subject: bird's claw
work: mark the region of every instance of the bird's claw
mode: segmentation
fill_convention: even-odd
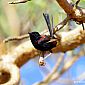
[[[41,66],[45,66],[46,64],[43,57],[40,57],[39,60],[39,65]]]

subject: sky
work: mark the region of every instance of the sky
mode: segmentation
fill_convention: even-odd
[[[33,85],[33,83],[38,82],[42,80],[43,80],[44,77],[48,75],[47,74],[51,72],[52,69],[55,64],[57,59],[59,56],[59,54],[53,54],[47,58],[46,59],[46,66],[42,67],[41,68],[38,64],[38,58],[33,59],[29,61],[24,65],[22,66],[20,70],[21,80],[23,83],[23,85]],[[68,78],[72,80],[74,81],[72,82],[76,83],[73,85],[85,85],[84,79],[83,81],[77,81],[76,78],[80,75],[85,72],[85,56],[81,56],[72,66],[69,70],[64,73],[60,78],[64,79],[68,79]],[[54,84],[58,85],[56,84],[60,85],[64,85],[65,84],[61,84],[57,82],[54,82],[50,85],[56,85]],[[55,58],[52,56],[57,56]]]

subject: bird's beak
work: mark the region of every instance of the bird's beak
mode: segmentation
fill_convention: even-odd
[[[29,35],[32,33],[28,32]]]

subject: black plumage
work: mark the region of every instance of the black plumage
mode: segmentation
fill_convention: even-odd
[[[57,42],[53,39],[49,38],[51,37],[46,35],[41,35],[37,32],[31,32],[30,34],[29,32],[31,43],[32,41],[33,46],[37,49],[41,51],[49,51],[56,46]]]
[[[51,27],[50,19],[48,14],[45,14],[43,13],[44,18],[48,27],[49,32],[50,36],[45,35],[41,35],[37,32],[31,32],[29,33],[30,39],[33,45],[36,49],[41,51],[42,53],[42,57],[40,57],[39,62],[39,63],[42,67],[45,63],[44,62],[44,53],[45,51],[49,51],[52,52],[51,49],[57,46],[56,45],[57,43],[55,37],[54,39],[53,28],[53,17],[52,20],[52,25]]]

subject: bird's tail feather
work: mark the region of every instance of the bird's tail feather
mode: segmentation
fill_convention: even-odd
[[[51,37],[53,37],[53,16],[51,19],[52,23],[52,27],[50,21],[49,14],[45,13],[43,13],[44,18],[48,27],[49,31]]]

